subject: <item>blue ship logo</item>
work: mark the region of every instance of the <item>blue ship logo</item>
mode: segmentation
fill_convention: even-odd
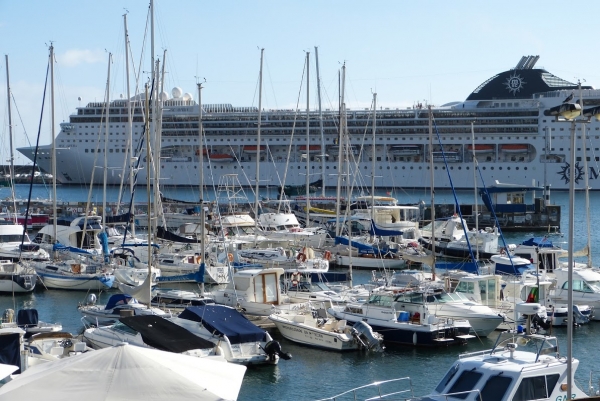
[[[571,174],[570,169],[570,164],[566,162],[565,163],[562,167],[561,165],[561,170],[557,174],[561,175],[561,178],[567,185],[570,181]],[[583,178],[584,174],[584,171],[582,166],[580,166],[579,162],[576,162],[575,167],[575,177],[574,182],[579,185],[579,181]]]

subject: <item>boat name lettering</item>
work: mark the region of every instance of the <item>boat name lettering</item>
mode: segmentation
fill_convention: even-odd
[[[297,332],[302,333],[303,333],[303,330],[299,328],[293,327],[294,326],[283,325],[284,328],[288,330]]]

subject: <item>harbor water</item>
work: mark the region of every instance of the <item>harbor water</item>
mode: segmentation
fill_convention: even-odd
[[[288,361],[282,361],[276,366],[250,367],[246,373],[239,397],[241,401],[268,400],[312,400],[324,398],[363,384],[410,376],[415,396],[424,395],[431,391],[460,353],[488,349],[493,346],[496,337],[493,333],[489,338],[473,339],[465,346],[434,349],[389,346],[383,353],[350,352],[342,353],[314,349],[294,344],[282,338],[274,329],[270,330],[273,337],[281,342],[283,350],[292,354],[293,358]],[[84,327],[76,306],[85,301],[88,294],[84,292],[45,290],[40,286],[34,293],[18,296],[0,295],[0,312],[7,309],[37,308],[41,320],[61,323],[65,331],[80,333]],[[593,323],[574,329],[573,355],[581,361],[575,378],[582,388],[587,390],[590,372],[600,369],[595,347],[600,337],[600,323]],[[594,245],[600,243],[600,213],[592,207],[588,214],[585,209],[585,192],[577,192],[575,198],[575,229],[574,250],[582,249],[587,243],[587,220],[590,220],[592,229],[591,240],[594,265],[600,264],[600,256],[594,255]],[[569,196],[567,192],[552,192],[551,203],[562,206],[561,233],[552,233],[547,237],[557,245],[567,249]],[[89,189],[77,187],[60,187],[57,199],[61,201],[86,201]],[[430,202],[429,193],[421,192],[394,193],[401,203]],[[164,196],[186,200],[197,199],[197,189],[173,189],[163,190]],[[543,236],[545,233],[512,233],[506,237],[507,243],[516,243],[534,236]],[[566,356],[566,328],[554,328],[553,334],[558,337],[562,354]],[[47,186],[35,186],[32,199],[48,198]],[[452,193],[436,191],[436,202],[453,203]],[[473,191],[463,191],[458,194],[460,203],[474,203]],[[353,274],[355,283],[367,282],[371,272],[358,271]],[[94,188],[92,202],[101,204],[103,197],[102,187]],[[29,188],[25,184],[16,188],[17,198],[26,198]],[[107,200],[113,202],[117,200],[118,188],[108,188]],[[590,192],[590,205],[600,205],[600,192]],[[110,293],[99,294],[98,303],[106,302]],[[11,192],[6,188],[1,188],[0,198],[6,198]],[[145,190],[139,190],[140,198],[145,198]],[[275,197],[267,192],[260,196]],[[598,389],[597,376],[593,387]]]

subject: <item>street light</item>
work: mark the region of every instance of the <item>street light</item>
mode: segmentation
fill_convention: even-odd
[[[571,164],[570,168],[569,189],[569,209],[568,276],[568,293],[567,308],[568,308],[567,327],[567,397],[571,398],[573,382],[572,359],[573,318],[573,289],[574,243],[574,196],[575,190],[574,186],[576,177],[575,166],[576,122],[584,123],[590,120],[592,116],[598,118],[600,115],[600,107],[596,107],[583,110],[583,103],[581,87],[581,82],[578,82],[579,96],[580,94],[578,103],[569,103],[573,97],[573,93],[560,105],[549,109],[549,114],[555,117],[557,122],[571,122],[570,154]]]

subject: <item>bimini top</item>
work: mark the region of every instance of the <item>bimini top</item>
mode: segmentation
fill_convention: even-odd
[[[266,332],[251,322],[239,312],[236,309],[220,305],[206,305],[186,308],[178,317],[184,319],[201,323],[209,332],[227,336],[231,344],[235,344],[262,341],[266,341]]]
[[[523,56],[515,68],[496,75],[490,78],[477,87],[468,97],[466,101],[473,100],[516,99],[531,99],[534,94],[539,93],[561,90],[573,90],[578,89],[578,85],[567,81],[554,75],[543,69],[533,69],[540,56]],[[582,86],[582,89],[594,89],[590,86]]]

